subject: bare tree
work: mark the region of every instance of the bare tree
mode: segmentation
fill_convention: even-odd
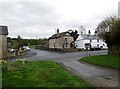
[[[74,30],[70,30],[68,31],[70,35],[74,38],[74,42],[78,37],[79,35],[77,30],[73,31]]]
[[[82,26],[80,26],[79,30],[80,28],[80,34],[85,34],[86,33],[86,29]]]

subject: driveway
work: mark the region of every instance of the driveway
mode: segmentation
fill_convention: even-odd
[[[100,67],[93,65],[80,61],[80,62],[78,61],[79,59],[87,56],[87,53],[85,52],[70,52],[64,53],[54,52],[39,50],[31,49],[31,50],[27,55],[28,58],[32,61],[37,61],[41,60],[43,61],[50,60],[58,62],[62,64],[69,70],[81,78],[99,87],[117,87],[118,85],[118,71],[116,70],[114,70],[106,68]],[[107,54],[107,50],[103,50],[99,51],[91,51],[90,54],[91,56],[98,55],[105,55]],[[37,55],[32,55],[35,54]]]

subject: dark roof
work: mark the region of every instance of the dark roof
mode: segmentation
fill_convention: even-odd
[[[87,39],[92,40],[93,39],[97,39],[99,38],[95,35],[84,34],[80,35],[84,38],[82,39]]]
[[[55,39],[55,38],[59,38],[59,37],[65,36],[65,35],[68,36],[68,35],[66,35],[67,33],[69,34],[69,32],[68,31],[60,33],[58,35],[57,34],[55,34],[48,38],[48,39]],[[70,36],[70,35],[69,36]]]
[[[8,30],[7,26],[0,26],[0,35],[8,35]]]

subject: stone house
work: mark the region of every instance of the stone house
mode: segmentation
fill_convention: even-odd
[[[6,59],[7,57],[7,40],[8,30],[7,26],[0,26],[0,59]]]
[[[70,35],[68,31],[60,33],[59,34],[59,29],[57,29],[57,33],[48,38],[49,42],[49,49],[58,49],[62,50],[65,49],[69,49],[73,47],[74,40],[72,36]]]

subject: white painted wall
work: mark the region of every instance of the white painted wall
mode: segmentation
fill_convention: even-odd
[[[101,39],[100,38],[98,43],[97,39],[93,39],[91,43],[91,45],[93,48],[98,46],[98,44],[100,49],[100,46],[103,46],[103,49],[107,49],[107,44]],[[76,48],[81,49],[85,49],[85,43],[90,43],[90,40],[85,39],[83,40],[76,40],[75,42]]]
[[[85,49],[85,43],[90,43],[90,40],[79,40],[75,41],[76,48],[81,49]]]

